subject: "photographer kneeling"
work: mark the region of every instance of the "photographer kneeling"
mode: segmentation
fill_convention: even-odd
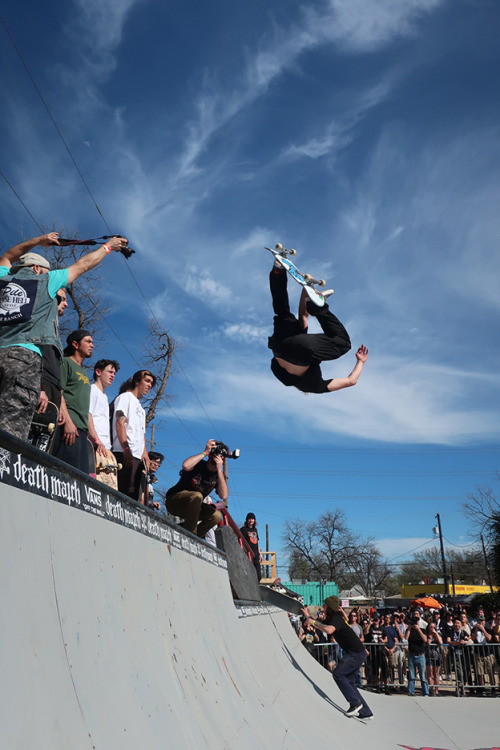
[[[184,460],[178,483],[167,491],[165,505],[168,512],[185,519],[181,526],[187,530],[203,538],[208,530],[219,523],[222,517],[221,513],[212,505],[204,504],[202,500],[215,490],[221,500],[227,505],[228,489],[223,469],[223,458],[229,454],[227,446],[210,438],[207,443],[204,451]]]

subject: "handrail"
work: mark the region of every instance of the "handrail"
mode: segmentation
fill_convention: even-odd
[[[252,562],[254,558],[254,554],[231,515],[224,503],[215,503],[216,507],[222,515],[221,525],[229,526],[233,530],[237,537],[240,546]]]

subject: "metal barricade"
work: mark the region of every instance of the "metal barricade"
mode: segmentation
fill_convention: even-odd
[[[427,654],[425,675],[431,695],[453,695],[500,696],[500,644],[471,644],[455,645],[443,644],[430,660]],[[398,691],[408,693],[408,643],[400,643],[392,654],[388,653],[384,645],[376,643],[364,643],[367,653],[367,658],[360,671],[358,684],[369,689],[389,693]],[[322,666],[330,671],[337,665],[342,653],[337,643],[316,643],[306,646],[311,654]],[[417,674],[417,688],[421,689],[420,678]]]
[[[466,695],[466,691],[471,695],[481,696],[496,695],[500,694],[500,644],[483,644],[470,643],[461,645],[449,645],[452,655],[453,667],[457,695]]]

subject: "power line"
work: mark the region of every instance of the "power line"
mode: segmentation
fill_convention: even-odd
[[[43,233],[43,230],[40,225],[35,218],[21,198],[5,175],[1,169],[0,174],[4,180],[15,196],[24,208],[34,223],[38,228],[41,233]]]
[[[5,21],[0,14],[0,20],[25,70],[65,149],[107,230],[111,235],[112,231],[103,214],[96,200],[58,126],[44,98]],[[201,407],[203,412],[217,435],[217,429],[212,421],[176,355],[173,354],[183,375]],[[143,291],[129,265],[126,265],[128,270],[142,297],[152,317],[160,328],[162,328]],[[43,231],[25,204],[2,172],[3,177],[38,228]],[[137,361],[108,322],[103,318],[114,334],[134,361]],[[167,403],[168,406],[193,439],[198,442],[180,418]]]
[[[25,61],[6,23],[0,14],[0,20],[3,25],[8,36],[25,70],[33,85],[58,135],[64,146],[66,151],[82,181],[95,207],[109,232],[111,231],[92,193],[69,148],[60,131],[54,118]]]

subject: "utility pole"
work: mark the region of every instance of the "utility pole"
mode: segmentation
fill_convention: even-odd
[[[448,589],[448,580],[444,550],[442,532],[440,518],[440,516],[438,512],[435,517],[436,517],[438,524],[438,531],[439,535],[441,556],[444,581],[444,592],[447,596],[449,592]]]

